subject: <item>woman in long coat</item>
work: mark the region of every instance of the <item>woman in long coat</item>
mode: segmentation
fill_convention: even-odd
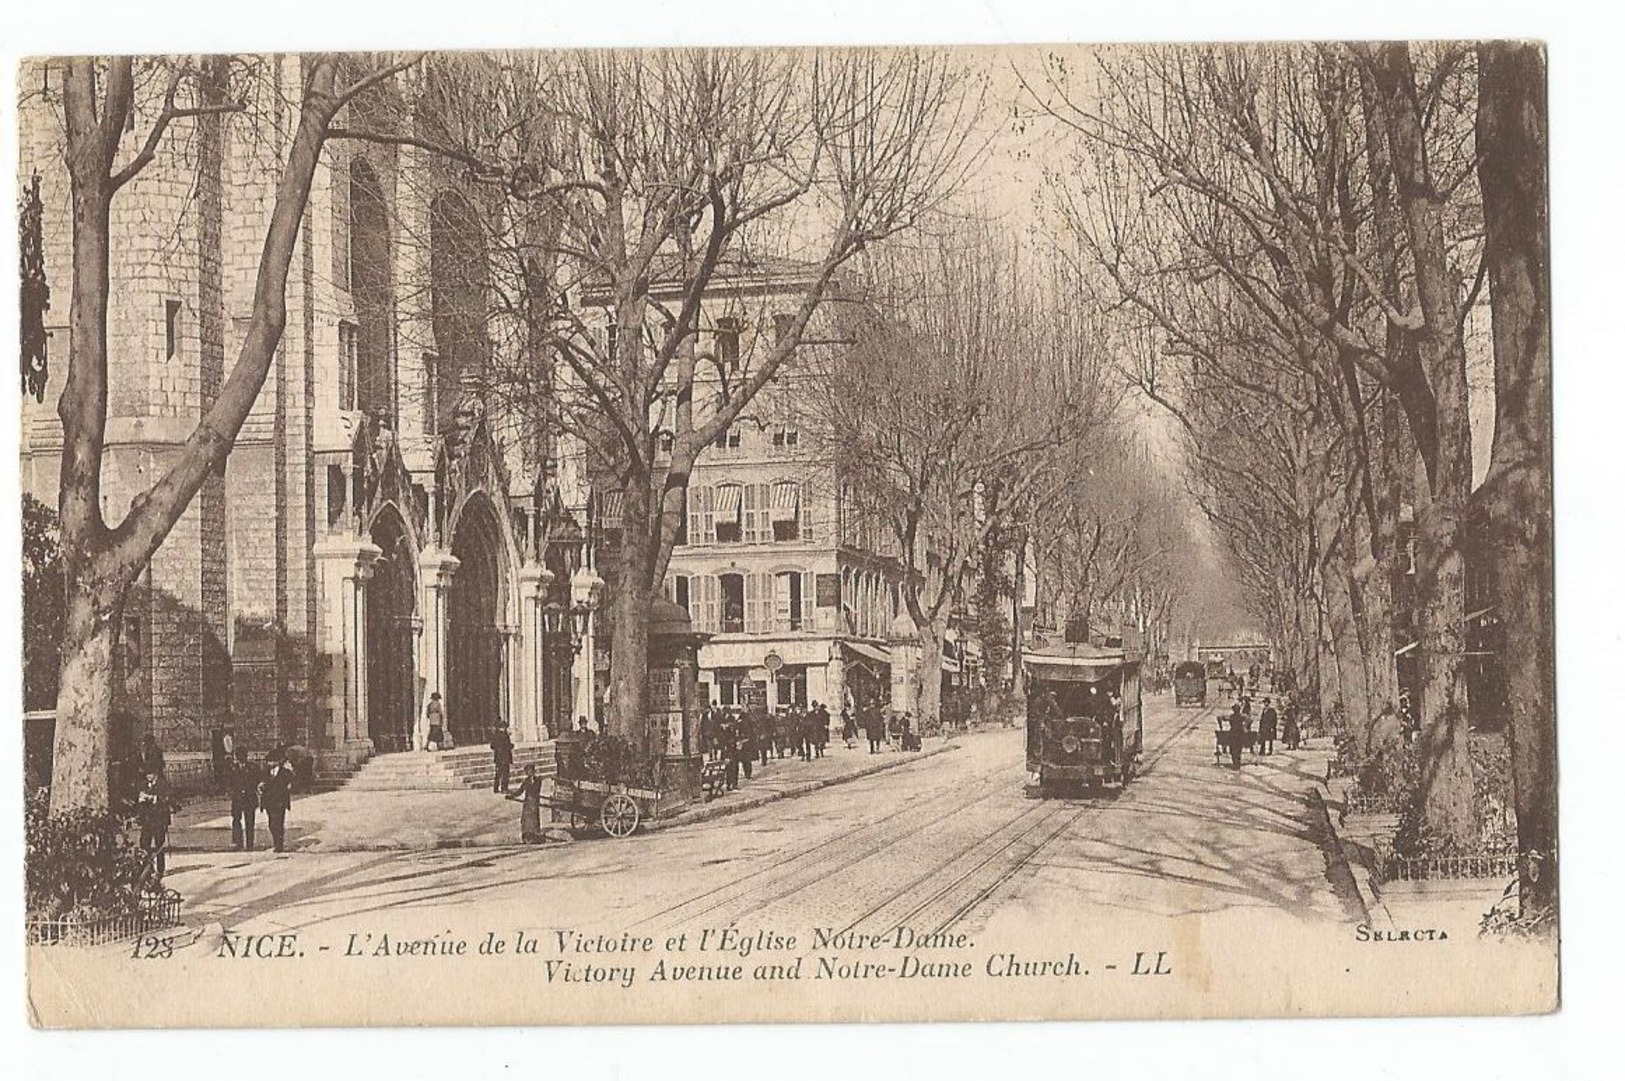
[[[544,840],[540,819],[540,795],[542,780],[536,773],[535,765],[527,765],[522,783],[508,798],[522,803],[521,818],[521,839],[523,843],[538,843]]]

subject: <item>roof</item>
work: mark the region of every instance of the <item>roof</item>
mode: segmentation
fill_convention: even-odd
[[[690,615],[683,607],[663,597],[657,597],[650,603],[648,622],[648,633],[651,639],[695,635]]]
[[[891,665],[891,655],[889,650],[862,642],[851,640],[846,640],[842,643],[850,650],[858,655],[871,661],[887,665]]]
[[[1079,643],[1057,645],[1038,650],[1024,652],[1023,661],[1031,678],[1040,680],[1083,681],[1093,682],[1104,678],[1127,665],[1137,665],[1140,659],[1138,654],[1120,649],[1108,649]]]

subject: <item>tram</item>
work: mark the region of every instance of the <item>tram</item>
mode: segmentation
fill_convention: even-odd
[[[1186,661],[1175,667],[1173,680],[1176,707],[1194,706],[1201,707],[1206,705],[1208,676],[1207,670],[1202,663],[1194,661]]]
[[[1040,797],[1064,789],[1091,786],[1123,786],[1133,777],[1143,746],[1140,657],[1131,651],[1068,644],[1023,654],[1023,663],[1028,686],[1026,760],[1033,782],[1027,794]]]

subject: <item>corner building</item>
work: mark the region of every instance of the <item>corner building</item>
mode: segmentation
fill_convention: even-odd
[[[832,349],[844,348],[840,315],[844,301],[837,285],[809,323],[803,343],[730,427],[702,453],[689,480],[684,527],[664,580],[666,597],[688,610],[696,630],[712,635],[698,654],[701,699],[726,706],[742,705],[753,696],[772,710],[821,701],[837,716],[846,704],[890,699],[892,678],[889,632],[900,606],[901,563],[873,516],[860,514],[817,430],[821,394],[819,365]],[[714,282],[703,301],[700,350],[714,362],[697,383],[695,402],[717,397],[716,382],[748,373],[801,305],[810,268],[783,261],[732,268]]]

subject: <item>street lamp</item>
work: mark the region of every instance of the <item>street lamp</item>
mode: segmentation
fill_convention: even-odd
[[[572,605],[570,612],[579,636],[585,636],[591,614],[600,606],[606,582],[590,568],[584,565],[572,576],[570,587]]]

